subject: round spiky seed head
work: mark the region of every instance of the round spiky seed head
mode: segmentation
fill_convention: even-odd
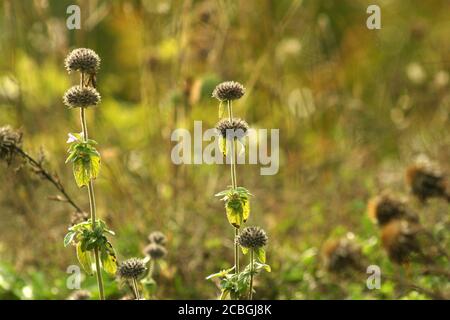
[[[150,233],[148,237],[149,242],[161,245],[165,245],[167,240],[165,235],[161,232],[159,231],[155,231],[151,233]]]
[[[394,220],[382,227],[381,234],[381,241],[384,248],[387,252],[390,259],[394,262],[400,264],[409,262],[415,253],[421,253],[421,248],[417,237],[421,227],[417,224],[404,220]]]
[[[406,171],[406,181],[411,191],[420,201],[424,202],[428,199],[434,197],[447,199],[450,203],[450,193],[447,189],[446,180],[444,174],[437,169],[426,163],[417,163],[408,167]]]
[[[79,107],[85,108],[90,106],[94,106],[100,103],[101,99],[100,95],[96,89],[91,87],[82,87],[78,85],[74,86],[67,90],[63,97],[64,104],[70,108],[74,108]]]
[[[241,139],[247,134],[249,127],[246,121],[239,118],[234,118],[230,121],[229,119],[223,119],[218,122],[215,127],[218,133],[224,138],[230,139],[234,138]]]
[[[212,96],[220,101],[227,101],[236,100],[242,97],[245,93],[245,88],[240,83],[232,81],[226,81],[228,82],[223,82],[216,86],[212,93]]]
[[[143,260],[141,259],[135,258],[131,258],[129,259],[124,261],[120,263],[119,267],[117,272],[119,276],[120,277],[124,279],[137,279],[143,276],[145,272],[147,269]]]
[[[9,165],[17,152],[17,148],[21,148],[22,137],[22,133],[13,129],[9,126],[4,126],[0,128],[0,159],[6,161]]]
[[[322,257],[324,262],[325,268],[329,271],[339,273],[344,272],[350,270],[360,270],[361,268],[362,252],[361,248],[353,239],[353,237],[348,236],[338,239],[333,239],[326,241],[322,249]]]
[[[253,226],[255,227],[248,227],[244,228],[236,240],[239,245],[245,248],[253,249],[257,249],[262,247],[266,245],[268,241],[268,238],[266,233],[263,229]]]
[[[152,259],[157,260],[162,258],[167,255],[167,251],[162,245],[155,243],[151,243],[145,247],[144,250],[144,254],[148,256]]]
[[[91,298],[91,294],[89,291],[85,290],[76,290],[69,295],[66,300],[88,300]]]
[[[377,223],[380,227],[386,224],[395,219],[405,219],[414,222],[418,222],[418,217],[413,211],[408,208],[404,202],[400,200],[395,198],[387,193],[382,193],[382,194],[372,198],[369,200],[367,209],[368,215],[373,222]]]
[[[100,62],[101,60],[97,53],[91,49],[83,48],[75,49],[68,54],[65,60],[65,67],[69,73],[73,71],[78,71],[89,74],[96,74],[100,66]]]

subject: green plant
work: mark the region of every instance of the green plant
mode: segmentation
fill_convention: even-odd
[[[225,299],[229,297],[233,299],[240,299],[246,296],[251,299],[253,295],[253,278],[256,273],[263,269],[270,272],[270,267],[265,264],[265,252],[263,248],[267,241],[267,236],[263,230],[255,227],[249,228],[245,228],[242,235],[240,235],[240,229],[249,218],[250,214],[250,198],[252,195],[246,188],[238,186],[236,170],[238,142],[241,144],[241,148],[246,148],[243,139],[247,134],[249,129],[248,125],[244,120],[233,117],[233,101],[241,98],[245,92],[245,88],[240,84],[233,81],[220,83],[214,90],[212,96],[219,101],[219,121],[215,127],[219,137],[219,144],[222,151],[223,155],[229,157],[230,161],[230,168],[231,186],[215,195],[224,202],[226,214],[228,221],[234,228],[234,266],[226,270],[208,276],[206,279],[221,278],[220,285],[222,291],[220,299]],[[250,251],[250,264],[240,273],[240,267],[239,246],[245,255]],[[228,117],[221,120],[224,114],[223,105],[224,101],[227,105]],[[255,261],[255,254],[259,261]]]
[[[96,148],[97,142],[89,138],[85,112],[88,107],[98,105],[101,98],[96,89],[96,74],[100,65],[100,57],[91,49],[80,48],[74,50],[66,57],[65,64],[68,72],[76,71],[80,72],[80,84],[67,90],[64,96],[64,103],[70,108],[80,108],[81,133],[70,133],[67,141],[70,145],[66,162],[72,164],[74,177],[79,188],[87,186],[90,208],[90,220],[71,226],[64,240],[64,245],[75,244],[78,260],[88,274],[93,275],[91,253],[94,255],[96,273],[100,299],[105,300],[102,273],[102,267],[108,274],[115,275],[117,268],[116,256],[112,246],[106,236],[115,234],[107,228],[106,224],[101,220],[97,218],[94,188],[93,180],[97,178],[100,168],[100,155]]]

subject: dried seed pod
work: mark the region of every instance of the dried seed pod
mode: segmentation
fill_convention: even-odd
[[[165,245],[167,241],[167,239],[165,235],[161,232],[159,231],[155,231],[151,233],[150,233],[148,237],[149,242],[151,243],[155,243],[161,245]]]
[[[141,259],[135,258],[131,258],[129,259],[124,261],[120,263],[120,264],[117,271],[118,276],[124,279],[138,279],[143,276],[145,272],[147,269],[143,260]]]
[[[228,81],[219,84],[216,87],[213,91],[212,96],[220,101],[230,101],[240,99],[245,93],[245,88],[240,83],[232,81]]]
[[[450,194],[447,189],[446,180],[444,174],[436,168],[434,168],[428,163],[423,162],[409,166],[406,171],[406,181],[411,191],[420,201],[425,202],[430,198],[436,197],[439,198],[443,198],[450,202]]]
[[[381,241],[384,248],[387,252],[390,259],[396,263],[401,264],[409,262],[414,254],[421,254],[421,248],[418,239],[418,235],[421,229],[418,224],[404,220],[394,220],[383,226],[381,230]]]
[[[215,127],[218,133],[224,138],[230,139],[236,138],[241,139],[247,134],[249,127],[246,121],[238,118],[234,118],[230,121],[229,119],[223,119],[218,122]]]
[[[339,273],[344,272],[350,270],[362,270],[361,262],[363,257],[361,248],[353,239],[350,234],[345,237],[338,239],[331,239],[325,242],[322,249],[322,258],[326,269],[331,272]]]
[[[65,92],[63,99],[64,104],[70,108],[74,108],[78,107],[85,108],[90,106],[94,106],[100,103],[101,99],[100,95],[96,89],[91,87],[83,87],[78,85],[72,87]]]
[[[21,148],[22,138],[22,133],[13,129],[9,126],[4,126],[0,128],[0,160],[5,160],[9,164],[10,164],[17,152],[17,148]]]
[[[91,49],[85,48],[78,48],[71,51],[67,56],[65,60],[65,67],[69,73],[73,71],[78,71],[92,75],[96,74],[100,66],[100,62],[101,60],[97,53]]]
[[[268,240],[268,239],[267,235],[265,231],[259,227],[248,227],[244,228],[236,240],[239,245],[245,248],[253,249],[257,249],[263,247],[267,244]]]
[[[382,194],[372,198],[369,200],[367,209],[369,217],[376,223],[380,226],[384,225],[395,219],[405,219],[414,222],[418,222],[418,216],[411,210],[406,206],[405,202],[385,192]]]
[[[150,243],[149,245],[144,248],[144,254],[150,257],[155,260],[157,260],[163,258],[167,253],[167,251],[163,246],[156,243]]]

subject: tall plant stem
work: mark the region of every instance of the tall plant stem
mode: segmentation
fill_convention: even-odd
[[[236,163],[235,154],[235,144],[234,137],[231,143],[231,154],[230,169],[232,184],[233,189],[237,189]],[[237,275],[239,272],[239,246],[237,242],[237,238],[239,234],[239,228],[235,228],[234,250],[235,266],[235,271]],[[227,105],[229,118],[230,122],[231,122],[233,118],[232,103],[231,101],[227,101]]]
[[[132,285],[133,287],[136,300],[140,300],[140,295],[137,282],[136,278],[133,277],[132,280]]]
[[[249,299],[252,300],[253,294],[253,286],[254,268],[254,250],[252,249],[250,249],[250,282],[249,295]]]
[[[94,230],[96,226],[96,206],[94,190],[94,184],[91,178],[87,187],[88,189],[89,202],[92,227],[92,230]],[[101,270],[99,253],[98,248],[94,248],[94,253],[96,268],[96,274],[99,292],[100,299],[105,301],[103,281]],[[83,137],[83,141],[87,142],[88,138],[88,134],[86,118],[85,113],[85,108],[80,108],[80,118],[82,129]],[[84,75],[82,72],[80,81],[82,88],[84,85]]]

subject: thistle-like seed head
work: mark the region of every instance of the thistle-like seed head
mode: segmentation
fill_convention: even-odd
[[[329,271],[339,273],[351,270],[357,270],[361,269],[361,265],[362,253],[361,247],[353,240],[353,234],[348,234],[347,236],[337,239],[331,239],[326,241],[322,249],[322,255],[325,267]]]
[[[100,62],[101,60],[97,53],[91,49],[83,48],[75,49],[68,54],[65,60],[65,66],[68,72],[77,71],[93,75],[96,74],[100,66]]]
[[[120,263],[117,273],[121,278],[126,279],[137,279],[143,276],[146,270],[147,269],[143,260],[141,259],[135,258],[131,258],[129,259],[124,261]]]
[[[21,146],[22,138],[22,133],[13,129],[9,126],[4,126],[0,128],[0,159],[6,161],[9,165],[17,152],[16,148]]]
[[[227,101],[236,100],[242,97],[245,93],[245,88],[240,83],[232,81],[229,81],[221,83],[220,84],[216,86],[212,93],[212,96],[220,101]]]
[[[151,259],[157,260],[162,258],[167,254],[167,250],[161,245],[156,243],[151,243],[145,247],[144,250],[144,254],[150,257],[151,257]]]
[[[420,253],[421,249],[419,241],[417,236],[421,229],[420,225],[401,219],[399,220],[394,220],[384,226],[381,231],[381,241],[384,248],[387,252],[390,259],[394,262],[400,264],[410,261],[414,253]]]
[[[90,106],[94,106],[100,103],[101,99],[100,95],[95,88],[89,87],[83,87],[78,85],[74,86],[67,90],[63,97],[64,104],[70,108],[74,108],[78,107],[85,108]]]
[[[445,198],[450,202],[450,193],[447,189],[445,175],[436,167],[431,164],[432,163],[422,161],[408,167],[406,171],[406,181],[411,191],[417,198],[423,202],[430,198],[437,197]]]
[[[236,240],[239,245],[245,248],[253,249],[257,249],[262,247],[266,245],[268,241],[268,238],[266,233],[263,229],[253,226],[255,227],[248,227],[244,228]]]
[[[413,211],[409,209],[403,201],[394,197],[388,193],[384,192],[384,193],[370,199],[368,203],[367,211],[370,219],[376,223],[381,227],[381,226],[385,225],[395,219],[405,219],[409,221],[418,222],[418,217]]]
[[[217,131],[222,137],[230,140],[234,138],[240,139],[246,135],[248,131],[249,127],[246,121],[238,118],[234,118],[230,121],[229,119],[223,119],[218,122],[215,127]]]
[[[148,237],[149,242],[161,245],[165,245],[167,240],[165,235],[161,232],[157,231],[153,231],[155,232],[150,233]]]

